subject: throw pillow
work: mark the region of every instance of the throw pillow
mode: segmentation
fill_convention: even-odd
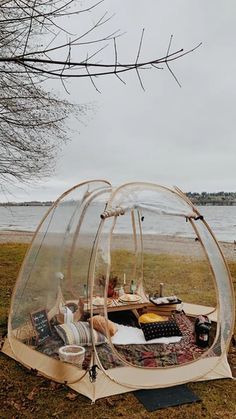
[[[150,312],[148,313],[142,314],[139,318],[139,323],[149,323],[154,322],[167,321],[168,319],[169,318],[165,316],[161,316],[155,313]]]
[[[182,336],[182,334],[177,324],[174,320],[168,320],[170,321],[146,323],[142,323],[140,324],[146,341],[147,341],[158,338],[165,337],[178,336]]]
[[[55,326],[56,331],[63,341],[64,341],[65,345],[73,345],[73,344],[81,346],[88,346],[92,345],[92,341],[91,330],[89,323],[80,321],[81,322],[72,322],[67,324],[63,324]],[[101,344],[106,341],[106,337],[101,333],[93,329],[93,333],[95,345]]]
[[[106,335],[106,325],[107,323],[108,330],[111,337],[114,336],[118,329],[116,324],[111,321],[112,320],[107,319],[101,315],[95,315],[92,319],[88,319],[88,321],[92,321],[93,329],[103,334],[104,335]]]

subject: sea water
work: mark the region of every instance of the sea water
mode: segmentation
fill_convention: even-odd
[[[0,206],[0,230],[35,231],[40,221],[49,209],[47,206]],[[236,239],[236,206],[198,206],[199,211],[204,217],[219,241],[234,242]],[[152,234],[156,233],[161,234],[173,235],[181,237],[191,237],[190,229],[181,217],[172,217],[172,221],[170,225],[163,221],[163,217],[160,217],[155,214],[149,213],[145,218],[145,232]],[[122,223],[118,224],[117,228],[119,233],[131,233],[131,226],[128,219]],[[91,222],[91,228],[94,223],[93,217],[99,218],[98,210],[95,206],[90,212]],[[64,211],[68,211],[67,207]]]

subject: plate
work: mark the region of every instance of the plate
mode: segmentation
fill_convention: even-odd
[[[119,299],[121,302],[132,303],[137,302],[141,300],[141,296],[140,296],[136,294],[125,294],[121,296],[120,295]]]
[[[95,306],[104,306],[104,298],[102,297],[94,297],[93,300],[92,304]],[[107,301],[107,306],[110,306],[112,304],[112,300],[108,298]]]

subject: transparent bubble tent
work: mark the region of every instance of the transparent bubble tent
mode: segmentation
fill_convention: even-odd
[[[232,377],[227,360],[227,354],[233,331],[235,310],[233,289],[229,271],[220,247],[209,226],[198,210],[178,188],[169,188],[151,183],[139,182],[126,184],[113,188],[109,182],[102,180],[92,180],[77,185],[63,194],[50,208],[38,227],[21,268],[12,297],[7,336],[2,351],[30,369],[34,369],[50,379],[63,383],[94,401],[98,398],[139,389],[169,387],[187,382]],[[147,338],[143,324],[140,319],[144,315],[149,316],[151,333],[173,322],[177,327],[172,334],[155,335],[152,339]],[[202,346],[196,340],[196,318],[206,318],[210,324],[207,340]]]

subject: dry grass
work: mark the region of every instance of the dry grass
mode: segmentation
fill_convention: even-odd
[[[149,253],[144,255],[144,276],[143,281],[145,289],[149,293],[154,293],[159,291],[159,284],[164,282],[165,295],[178,295],[178,297],[187,302],[212,306],[216,306],[216,297],[214,289],[214,284],[213,277],[208,265],[205,260],[192,257],[193,256],[184,256],[168,254],[159,254]],[[132,279],[135,271],[132,253],[126,250],[116,250],[112,256],[112,271],[123,279],[123,272],[127,273],[128,282]],[[136,277],[139,277],[139,272],[136,272]]]
[[[189,384],[189,387],[199,395],[202,401],[191,405],[185,405],[149,413],[136,399],[132,393],[128,393],[99,400],[94,405],[86,398],[73,392],[65,386],[50,381],[34,374],[3,354],[0,354],[0,418],[63,418],[89,419],[94,418],[125,418],[144,419],[154,418],[171,419],[182,419],[205,418],[209,419],[226,418],[230,419],[236,417],[235,403],[236,395],[236,385],[232,380],[220,380]],[[0,249],[0,262],[1,266],[0,275],[0,330],[1,334],[6,333],[7,323],[7,317],[12,289],[20,266],[27,247],[25,244],[1,244]],[[199,278],[209,274],[205,267],[197,264],[190,271],[189,267],[190,259],[188,262],[180,258],[177,263],[171,258],[159,257],[159,261],[153,259],[153,255],[149,261],[150,267],[145,273],[147,284],[156,277],[157,287],[161,277],[166,274],[165,281],[166,285],[171,287],[179,281],[184,268],[184,275],[190,275],[187,279],[196,283]],[[119,256],[113,266],[122,273],[125,256]],[[236,355],[235,348],[231,348],[229,358],[232,367],[235,372],[236,364]],[[236,263],[230,261],[229,266],[235,282],[236,280]],[[158,273],[152,278],[153,267],[159,265]],[[174,269],[174,275],[168,284],[168,273]],[[195,270],[197,276],[191,277],[191,271]],[[202,285],[197,282],[199,290]]]

